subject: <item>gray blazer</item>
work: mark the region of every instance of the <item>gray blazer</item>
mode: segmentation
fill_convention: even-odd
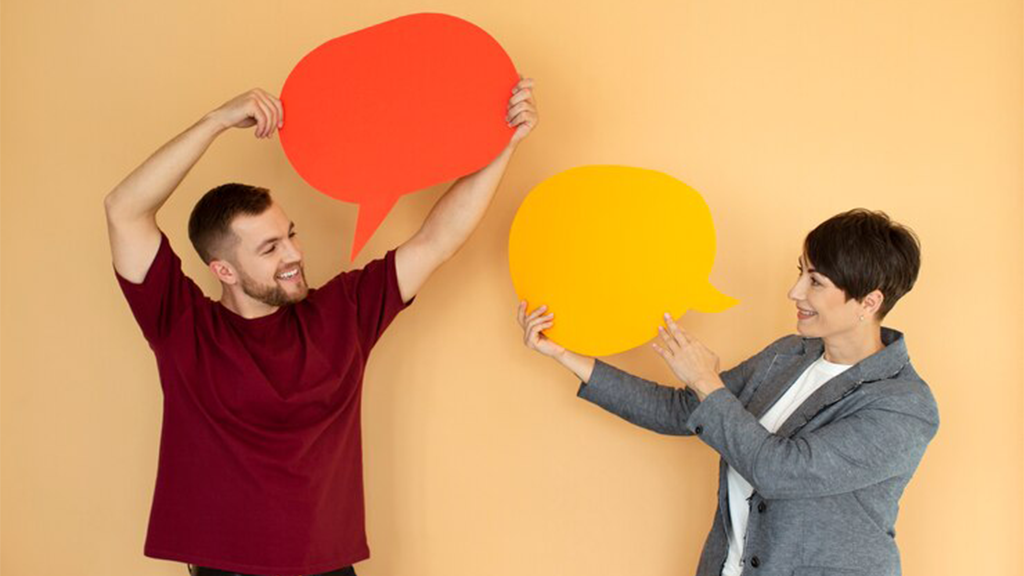
[[[726,462],[754,486],[743,557],[743,576],[899,575],[901,571],[894,529],[900,497],[940,424],[936,403],[928,387],[911,366],[902,333],[883,328],[884,349],[858,363],[817,390],[771,435],[757,420],[778,400],[804,370],[824,353],[822,340],[787,335],[721,376],[726,388],[715,391],[700,402],[692,391],[659,385],[626,373],[598,361],[589,382],[580,386],[579,395],[634,424],[664,434],[697,436],[721,455],[718,508],[696,572],[698,576],[719,576],[727,554],[730,519],[727,497]]]

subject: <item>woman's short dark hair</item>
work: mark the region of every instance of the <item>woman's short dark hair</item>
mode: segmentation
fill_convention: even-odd
[[[885,296],[878,312],[878,319],[884,318],[902,296],[911,290],[916,280],[920,266],[920,243],[913,231],[894,221],[884,212],[859,208],[830,217],[807,235],[804,245],[804,254],[811,265],[845,292],[847,298],[860,300],[877,288]]]
[[[238,183],[228,183],[216,187],[208,191],[197,203],[191,213],[188,225],[189,237],[194,247],[204,262],[208,264],[213,260],[223,256],[222,251],[228,240],[237,240],[230,227],[234,218],[239,215],[259,215],[272,205],[269,189]]]

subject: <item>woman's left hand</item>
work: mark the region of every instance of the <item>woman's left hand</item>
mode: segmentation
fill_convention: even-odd
[[[708,395],[724,385],[719,377],[720,365],[718,356],[696,339],[688,334],[679,327],[667,312],[665,318],[666,327],[658,327],[662,343],[653,343],[653,347],[662,357],[676,376],[697,394],[701,401]]]

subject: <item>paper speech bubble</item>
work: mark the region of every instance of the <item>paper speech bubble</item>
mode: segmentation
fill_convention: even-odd
[[[519,77],[511,60],[498,43],[482,29],[464,20],[443,14],[417,14],[405,16],[327,41],[304,57],[289,75],[280,94],[286,117],[279,136],[289,162],[308,184],[333,198],[360,204],[352,255],[354,259],[400,196],[471,173],[487,165],[508,143],[514,131],[505,121],[506,106]]]
[[[543,181],[529,193],[517,212],[510,232],[509,255],[511,276],[519,298],[528,302],[531,309],[544,303],[555,316],[554,326],[544,334],[571,351],[594,356],[610,355],[641,345],[654,337],[666,311],[677,319],[690,309],[714,313],[736,305],[737,301],[718,292],[708,281],[715,257],[715,233],[709,208],[696,190],[663,172],[623,166],[585,166],[568,170]]]

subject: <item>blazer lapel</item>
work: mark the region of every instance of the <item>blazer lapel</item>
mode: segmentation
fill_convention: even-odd
[[[788,437],[804,426],[821,411],[854,391],[862,382],[860,366],[853,366],[842,373],[832,378],[813,393],[786,419],[776,432],[779,436]]]
[[[762,384],[755,390],[746,406],[747,411],[753,414],[759,420],[764,414],[792,385],[808,366],[814,362],[820,354],[815,354],[813,350],[806,350],[802,353],[793,355],[787,354],[778,354],[773,360],[766,373],[762,378]]]
[[[826,408],[852,393],[864,382],[872,382],[893,377],[900,372],[909,360],[903,335],[897,331],[882,327],[881,334],[884,348],[828,381],[803,402],[779,428],[775,434],[784,437],[790,437]],[[821,354],[812,354],[815,359]],[[809,366],[810,361],[803,366]]]

